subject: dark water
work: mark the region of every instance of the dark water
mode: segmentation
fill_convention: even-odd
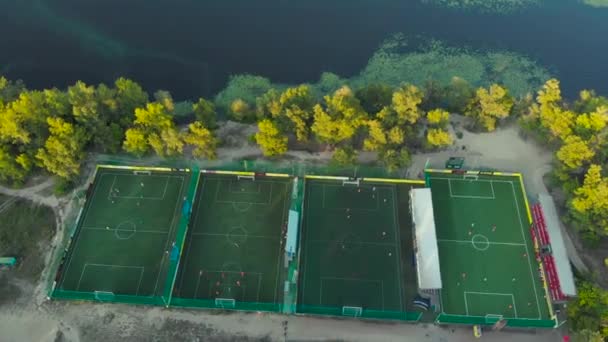
[[[453,46],[466,46],[483,49],[506,49],[530,56],[548,68],[562,80],[563,89],[568,96],[574,96],[580,89],[591,88],[608,95],[608,9],[597,9],[581,5],[574,0],[546,0],[544,6],[506,15],[481,14],[442,9],[420,4],[417,0],[119,0],[0,0],[0,72],[13,79],[21,78],[32,88],[55,86],[63,87],[80,79],[90,83],[109,82],[122,74],[141,82],[148,90],[167,89],[178,99],[212,95],[224,87],[229,75],[243,73],[258,74],[283,83],[315,82],[323,71],[330,71],[345,77],[358,73],[384,39],[398,32],[437,38]]]

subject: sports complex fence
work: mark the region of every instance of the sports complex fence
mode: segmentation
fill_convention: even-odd
[[[423,316],[423,312],[390,311],[365,309],[350,311],[342,307],[316,306],[296,304],[297,292],[299,253],[295,259],[288,267],[285,278],[288,288],[285,295],[290,297],[278,303],[233,301],[229,302],[213,299],[194,299],[173,297],[172,292],[176,278],[188,228],[189,218],[185,212],[181,215],[176,237],[176,243],[179,247],[179,252],[167,266],[164,292],[157,296],[146,296],[124,295],[102,292],[69,291],[56,289],[54,286],[61,271],[62,264],[69,252],[71,243],[77,238],[79,220],[85,200],[85,191],[77,191],[72,199],[72,203],[63,223],[63,237],[57,252],[51,262],[52,269],[57,270],[57,277],[50,277],[47,288],[49,297],[58,299],[85,300],[104,302],[211,309],[222,309],[310,314],[339,317],[349,317],[416,322]],[[97,159],[98,164],[111,165],[134,169],[151,167],[188,168],[196,175],[201,170],[222,170],[226,171],[280,174],[301,177],[297,189],[299,195],[292,198],[291,208],[302,213],[303,207],[303,181],[305,176],[333,177],[366,178],[376,181],[389,178],[394,179],[407,178],[404,169],[391,172],[381,166],[368,165],[347,167],[339,166],[330,166],[315,162],[285,161],[277,162],[262,160],[247,160],[224,162],[189,160],[180,159],[159,161],[155,163],[129,157],[102,156]],[[436,317],[436,323],[453,324],[469,324],[490,325],[496,322],[497,318],[453,315],[442,313]],[[509,318],[507,325],[513,327],[537,327],[550,328],[556,325],[556,320],[534,320]],[[198,177],[193,177],[187,195],[191,204],[196,191]]]

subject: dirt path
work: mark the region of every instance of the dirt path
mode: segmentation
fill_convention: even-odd
[[[260,341],[320,341],[335,340],[344,341],[461,342],[473,340],[471,328],[467,327],[442,327],[434,325],[397,324],[296,316],[248,313],[232,313],[228,314],[205,311],[167,309],[154,307],[49,301],[45,300],[44,285],[39,284],[26,292],[13,304],[0,306],[0,341],[63,341],[67,342],[90,341]],[[413,155],[413,165],[408,171],[409,177],[416,177],[427,161],[438,168],[450,156],[465,156],[469,167],[474,168],[488,166],[501,170],[524,172],[528,192],[532,195],[547,191],[541,178],[551,168],[552,154],[521,138],[516,127],[509,127],[490,134],[478,134],[466,132],[449,151]],[[0,186],[0,193],[26,199],[53,208],[57,215],[58,227],[62,227],[66,215],[77,207],[71,195],[59,198],[53,195],[44,195],[55,182],[50,178],[38,184],[22,189],[12,189]],[[246,138],[253,130],[248,126],[231,125],[226,128],[225,135],[234,137],[229,146],[218,150],[219,160],[224,161],[262,156],[258,148],[247,143]],[[511,341],[526,342],[546,342],[560,340],[559,332],[555,330],[530,330],[484,334],[484,340],[495,342]],[[304,161],[325,161],[331,159],[331,152],[311,153],[291,150],[287,155],[293,159]],[[126,157],[120,160],[139,164],[160,162],[158,158],[138,159]],[[373,161],[377,156],[373,153],[360,153],[359,162]],[[60,228],[51,245],[56,247],[63,233]]]

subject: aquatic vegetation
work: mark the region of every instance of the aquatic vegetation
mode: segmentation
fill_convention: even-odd
[[[500,13],[508,13],[530,6],[539,4],[542,0],[421,0],[422,2],[432,4],[458,9],[469,10],[478,10],[483,12]],[[583,0],[586,1],[606,1],[604,0]]]
[[[231,76],[226,87],[216,96],[215,101],[216,106],[226,113],[228,110],[236,100],[244,101],[244,103],[250,106],[255,105],[256,99],[272,88],[277,89],[282,87],[272,83],[269,79],[259,76],[245,74],[243,75],[239,75]]]
[[[311,84],[313,94],[319,96],[330,93],[345,85],[358,90],[370,84],[384,84],[394,88],[406,82],[422,87],[430,80],[444,86],[450,85],[455,78],[462,79],[475,87],[486,87],[494,83],[504,85],[514,97],[520,97],[533,92],[550,77],[548,71],[529,58],[515,53],[504,51],[479,51],[471,49],[450,47],[439,41],[418,43],[413,39],[409,40],[402,34],[396,35],[385,41],[373,55],[360,73],[350,78],[343,78],[331,72],[324,72],[317,83]],[[241,99],[251,105],[255,104],[255,98],[272,88],[281,89],[286,86],[273,84],[266,78],[250,75],[240,75],[231,77],[227,87],[216,98],[216,103],[223,109],[227,109],[234,100]]]
[[[550,77],[549,73],[535,62],[521,55],[512,52],[498,51],[483,52],[470,49],[449,47],[437,40],[417,48],[411,48],[407,39],[402,35],[397,35],[386,41],[370,59],[367,65],[358,76],[353,77],[349,82],[355,89],[371,83],[384,83],[391,86],[397,86],[404,82],[415,84],[421,86],[431,80],[447,86],[455,76],[465,80],[475,87],[488,86],[493,83],[498,83],[507,87],[513,95],[517,97],[522,96],[533,91]]]
[[[608,7],[608,0],[583,0],[583,4],[584,3],[587,5],[595,7]]]

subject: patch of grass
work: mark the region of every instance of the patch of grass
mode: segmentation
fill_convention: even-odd
[[[422,2],[452,8],[466,10],[477,10],[482,12],[507,14],[526,7],[539,4],[541,0],[422,0]],[[603,1],[601,0],[585,0],[588,1]]]
[[[608,7],[608,0],[583,0],[583,4],[584,3],[587,5],[595,7]]]
[[[17,267],[9,272],[21,278],[34,281],[37,280],[44,267],[44,254],[49,243],[55,231],[55,219],[53,211],[49,208],[36,205],[28,201],[18,200],[0,212],[0,255],[17,257],[18,261]],[[4,199],[0,197],[0,202]]]

